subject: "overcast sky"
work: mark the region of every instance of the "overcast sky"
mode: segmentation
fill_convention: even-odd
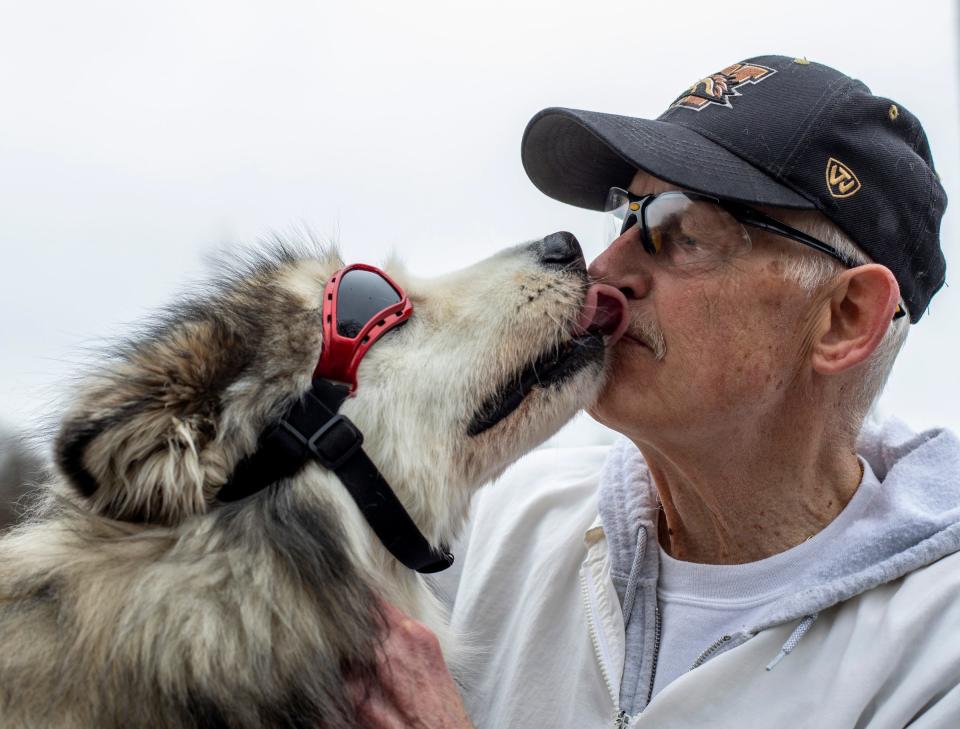
[[[960,119],[956,3],[945,0],[902,2],[596,2],[393,2],[95,1],[0,0],[0,347],[0,421],[25,429],[57,412],[56,398],[91,348],[117,334],[202,276],[209,251],[306,226],[321,236],[338,238],[348,260],[378,262],[395,249],[418,275],[464,266],[507,245],[566,229],[585,241],[597,239],[599,216],[548,200],[529,183],[518,159],[521,135],[528,118],[543,107],[557,105],[655,117],[692,81],[752,55],[774,53],[801,56],[837,67],[914,112],[926,126],[940,175],[952,201],[942,228],[949,283],[911,334],[881,405],[919,428],[943,423],[960,430],[960,380],[957,369],[960,286],[956,285],[960,220]]]

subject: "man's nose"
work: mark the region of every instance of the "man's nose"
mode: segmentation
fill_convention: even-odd
[[[611,243],[597,258],[592,261],[588,269],[588,276],[594,280],[601,281],[617,288],[629,299],[640,299],[647,295],[652,285],[652,262],[650,256],[644,251],[640,242],[638,232],[634,229],[623,234]]]
[[[581,247],[575,236],[565,231],[561,231],[546,236],[541,242],[540,261],[546,264],[562,266],[570,266],[578,264],[582,268],[586,267]]]

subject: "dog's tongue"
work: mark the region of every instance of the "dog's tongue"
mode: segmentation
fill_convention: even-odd
[[[587,290],[583,309],[575,328],[577,334],[582,334],[589,331],[602,333],[605,337],[605,346],[612,346],[623,334],[628,325],[627,306],[626,298],[621,291],[609,285],[600,283],[593,283]]]

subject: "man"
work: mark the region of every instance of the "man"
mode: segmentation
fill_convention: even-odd
[[[960,443],[948,432],[911,433],[898,423],[863,424],[910,326],[920,321],[945,277],[938,228],[946,203],[920,123],[905,109],[830,68],[801,59],[765,56],[729,66],[686,89],[656,122],[567,109],[545,109],[527,125],[522,151],[525,168],[539,189],[564,202],[614,213],[619,234],[589,268],[591,275],[621,289],[630,304],[631,327],[614,349],[610,382],[590,414],[626,437],[613,447],[534,453],[482,494],[475,509],[452,622],[477,648],[466,683],[465,707],[477,727],[957,727],[960,720]],[[428,634],[400,616],[386,647],[385,694],[368,713],[371,726],[469,726]],[[406,685],[415,674],[425,684],[415,690]]]

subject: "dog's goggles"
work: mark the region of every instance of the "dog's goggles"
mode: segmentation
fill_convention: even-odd
[[[323,295],[322,316],[323,336],[321,356],[313,374],[314,378],[320,377],[349,384],[352,393],[357,387],[356,375],[360,361],[373,344],[388,331],[407,320],[412,315],[412,305],[403,290],[380,269],[366,264],[352,264],[334,273],[329,279]]]
[[[286,412],[260,435],[256,451],[238,463],[228,482],[219,490],[218,497],[223,502],[237,501],[254,494],[272,484],[285,481],[300,471],[307,463],[314,462],[336,474],[385,548],[402,564],[421,573],[437,572],[450,566],[454,559],[445,545],[435,548],[422,534],[374,463],[363,450],[363,434],[349,418],[339,413],[342,404],[357,388],[357,368],[363,356],[381,336],[412,316],[412,306],[404,291],[377,267],[355,263],[332,274],[324,291],[322,309],[322,352],[314,373],[311,389],[290,405]]]

